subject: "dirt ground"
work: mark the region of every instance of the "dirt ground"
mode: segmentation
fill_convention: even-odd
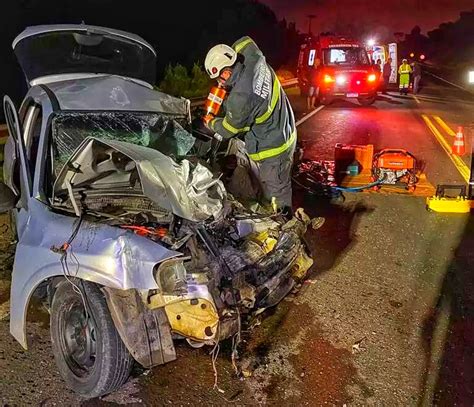
[[[311,215],[323,215],[328,219],[322,228],[308,233],[307,239],[315,260],[314,271],[298,293],[289,297],[262,319],[261,324],[245,334],[241,362],[248,377],[236,378],[231,365],[228,344],[223,344],[217,363],[219,391],[213,388],[214,376],[208,349],[192,349],[184,344],[178,344],[178,361],[148,371],[136,370],[131,379],[121,390],[102,399],[83,401],[65,387],[57,372],[50,346],[47,312],[37,303],[31,308],[27,325],[30,348],[27,352],[9,335],[8,316],[9,283],[12,258],[11,237],[6,229],[7,218],[1,217],[0,310],[0,398],[3,405],[80,406],[127,405],[241,405],[376,406],[454,405],[472,405],[474,384],[472,347],[474,326],[473,254],[474,238],[472,218],[464,216],[444,216],[426,212],[423,199],[404,196],[389,196],[382,194],[348,194],[345,202],[334,205],[308,199],[301,203]]]

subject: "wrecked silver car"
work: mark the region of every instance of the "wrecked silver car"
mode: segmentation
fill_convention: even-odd
[[[219,341],[239,335],[242,325],[250,315],[275,305],[303,279],[312,262],[301,239],[309,219],[299,217],[287,222],[277,214],[259,214],[247,210],[228,193],[222,181],[199,156],[197,142],[190,131],[190,109],[188,101],[155,91],[150,84],[154,75],[155,50],[142,39],[129,33],[97,27],[71,25],[30,27],[14,41],[14,48],[31,87],[18,112],[8,96],[3,101],[10,136],[5,147],[4,180],[0,208],[12,212],[18,239],[12,277],[10,330],[13,336],[27,349],[26,313],[32,294],[42,296],[50,311],[51,342],[58,368],[67,385],[85,397],[103,396],[119,387],[127,380],[134,360],[147,369],[176,359],[174,342],[185,339],[192,346],[214,345]],[[53,53],[59,68],[54,69],[47,56]]]

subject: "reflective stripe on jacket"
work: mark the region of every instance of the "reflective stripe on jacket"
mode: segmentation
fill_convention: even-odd
[[[288,99],[275,73],[267,63],[265,57],[252,39],[248,37],[243,37],[234,44],[233,48],[243,56],[243,63],[238,62],[228,82],[232,88],[224,104],[226,114],[224,118],[216,118],[210,122],[210,127],[225,138],[230,138],[240,134],[244,135],[247,152],[252,159],[256,161],[262,160],[279,155],[288,150],[296,140],[296,131],[294,115]]]

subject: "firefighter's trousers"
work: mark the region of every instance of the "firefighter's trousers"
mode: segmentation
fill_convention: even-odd
[[[292,195],[291,178],[293,162],[293,157],[295,149],[296,143],[293,143],[293,145],[280,155],[256,162],[258,168],[257,175],[261,185],[264,201],[271,202],[273,197],[276,202],[278,208],[292,207]]]

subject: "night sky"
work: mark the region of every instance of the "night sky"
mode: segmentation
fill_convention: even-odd
[[[313,32],[317,33],[323,31],[332,30],[335,22],[366,24],[372,29],[383,34],[391,34],[396,31],[409,32],[415,25],[419,25],[424,32],[431,30],[443,22],[456,20],[459,15],[460,11],[474,9],[474,0],[260,0],[273,8],[279,18],[284,18],[288,21],[295,21],[300,30],[306,32],[308,25],[305,16],[310,13],[318,16],[313,22]]]

